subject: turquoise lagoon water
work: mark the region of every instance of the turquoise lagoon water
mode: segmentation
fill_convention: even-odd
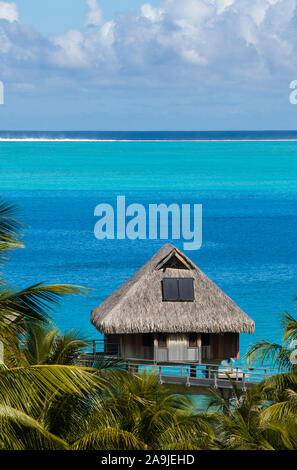
[[[241,356],[245,353],[249,344],[259,338],[280,342],[279,315],[284,309],[293,311],[293,298],[296,293],[297,258],[296,239],[297,217],[297,142],[288,141],[152,142],[0,142],[0,191],[3,196],[18,205],[28,226],[25,235],[26,248],[14,253],[4,272],[5,276],[18,287],[43,281],[47,283],[59,282],[83,285],[91,289],[88,295],[65,300],[53,316],[63,332],[71,328],[82,331],[89,339],[101,337],[90,322],[90,311],[94,308],[147,261],[167,240],[112,240],[98,241],[94,236],[94,207],[103,202],[115,205],[117,195],[126,195],[127,204],[137,202],[146,206],[150,203],[201,203],[203,207],[203,242],[200,251],[188,251],[187,255],[245,311],[256,321],[256,330],[253,335],[241,334]],[[174,240],[175,245],[183,250],[183,242]]]
[[[210,412],[218,411],[218,408],[214,406],[210,406],[212,399],[211,395],[197,395],[194,394],[190,395],[186,395],[186,396],[198,412],[204,412],[207,410]]]

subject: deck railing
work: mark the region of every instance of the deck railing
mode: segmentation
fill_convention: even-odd
[[[155,371],[157,373],[160,383],[180,383],[189,386],[195,385],[208,387],[221,388],[231,388],[229,378],[236,382],[241,389],[245,390],[249,386],[260,382],[272,376],[280,373],[278,369],[240,366],[231,366],[217,365],[209,363],[187,362],[177,362],[170,364],[164,364],[165,361],[139,360],[139,358],[122,358],[122,366],[128,370],[135,372],[141,372],[145,370],[149,372]],[[92,353],[83,354],[80,361],[81,365],[91,365],[102,358],[120,358],[120,354],[119,344],[113,343],[104,343],[104,340],[95,340],[92,343]]]
[[[103,339],[97,339],[89,342],[92,349],[92,355],[101,355],[105,354],[108,356],[114,356],[118,357],[121,356],[121,351],[120,344],[118,343],[106,341]],[[211,359],[211,350],[210,346],[202,346],[194,348],[188,348],[187,351],[188,356],[181,359],[187,361],[204,362]],[[171,361],[169,348],[165,347],[163,348],[151,346],[151,359],[155,362],[166,362]],[[149,353],[146,357],[150,357]],[[87,350],[86,353],[90,353]],[[147,346],[147,350],[149,349]]]
[[[154,367],[141,364],[138,364],[138,371],[145,370],[156,370],[160,383],[183,383],[188,386],[192,385],[209,386],[216,388],[224,387],[227,388],[231,387],[229,379],[235,382],[244,390],[251,384],[256,384],[272,376],[281,373],[276,369],[267,368],[235,367],[226,367],[221,365],[217,366],[213,364],[190,364],[186,363],[179,365],[164,365],[158,364]],[[135,364],[132,365],[135,371]]]
[[[112,342],[108,342],[103,339],[98,339],[90,341],[89,342],[90,346],[92,349],[92,353],[90,354],[97,355],[103,355],[105,354],[109,356],[119,356],[121,353],[120,348],[120,344],[118,343]],[[90,350],[86,350],[86,353],[90,353]]]

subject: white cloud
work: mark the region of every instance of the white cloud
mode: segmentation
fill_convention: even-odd
[[[75,30],[69,30],[66,34],[59,36],[54,37],[51,41],[56,48],[52,55],[53,62],[57,65],[61,67],[75,67],[73,68],[81,67],[85,68],[88,64],[88,60],[84,48],[84,36],[81,31]]]
[[[154,8],[148,3],[141,5],[141,15],[146,18],[153,22],[158,22],[162,20],[163,18],[164,10],[161,8]]]
[[[0,30],[0,54],[5,54],[9,51],[11,47],[11,43],[6,34],[5,31],[1,30],[3,31]]]
[[[6,20],[10,22],[18,21],[19,17],[17,7],[15,3],[10,3],[2,1],[0,1],[0,19],[2,19]]]
[[[232,5],[233,5],[235,0],[217,0],[217,14],[219,15],[221,14]]]
[[[103,15],[98,3],[97,0],[87,0],[87,5],[89,10],[87,14],[86,21],[86,26],[100,26],[102,23],[103,19]]]
[[[181,2],[177,0],[164,0],[165,14],[169,20],[170,20],[175,24],[184,25],[189,24],[196,25],[200,25],[207,21],[210,18],[214,11],[214,3],[206,0],[184,0]]]
[[[296,0],[203,0],[164,0],[159,8],[155,8],[149,3],[144,3],[138,13],[128,11],[105,23],[97,0],[87,0],[88,11],[85,25],[92,27],[70,30],[61,35],[50,38],[42,37],[20,23],[11,24],[17,17],[17,10],[6,10],[6,22],[0,22],[0,66],[8,68],[13,63],[14,68],[21,65],[24,60],[36,71],[49,67],[80,85],[79,69],[85,74],[92,85],[103,83],[115,86],[133,86],[137,83],[146,86],[162,87],[170,85],[187,88],[189,83],[194,87],[222,86],[236,83],[240,86],[251,86],[268,77],[278,80],[282,75],[293,74],[297,61]],[[11,7],[15,4],[0,1],[0,18],[2,3]],[[76,69],[76,74],[69,73],[69,68]]]

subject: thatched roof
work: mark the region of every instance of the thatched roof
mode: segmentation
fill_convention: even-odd
[[[239,333],[246,332],[250,333],[254,332],[254,321],[245,313],[195,265],[180,251],[170,244],[166,244],[134,275],[114,292],[100,305],[92,311],[91,322],[101,333],[112,334],[145,333],[159,332],[174,333],[192,332],[213,333],[234,332]],[[195,300],[191,302],[168,302],[162,300],[161,280],[165,277],[185,277],[194,279]]]

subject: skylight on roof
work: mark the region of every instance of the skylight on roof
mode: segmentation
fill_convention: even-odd
[[[193,278],[164,278],[162,281],[162,291],[163,301],[194,301],[194,287]]]

